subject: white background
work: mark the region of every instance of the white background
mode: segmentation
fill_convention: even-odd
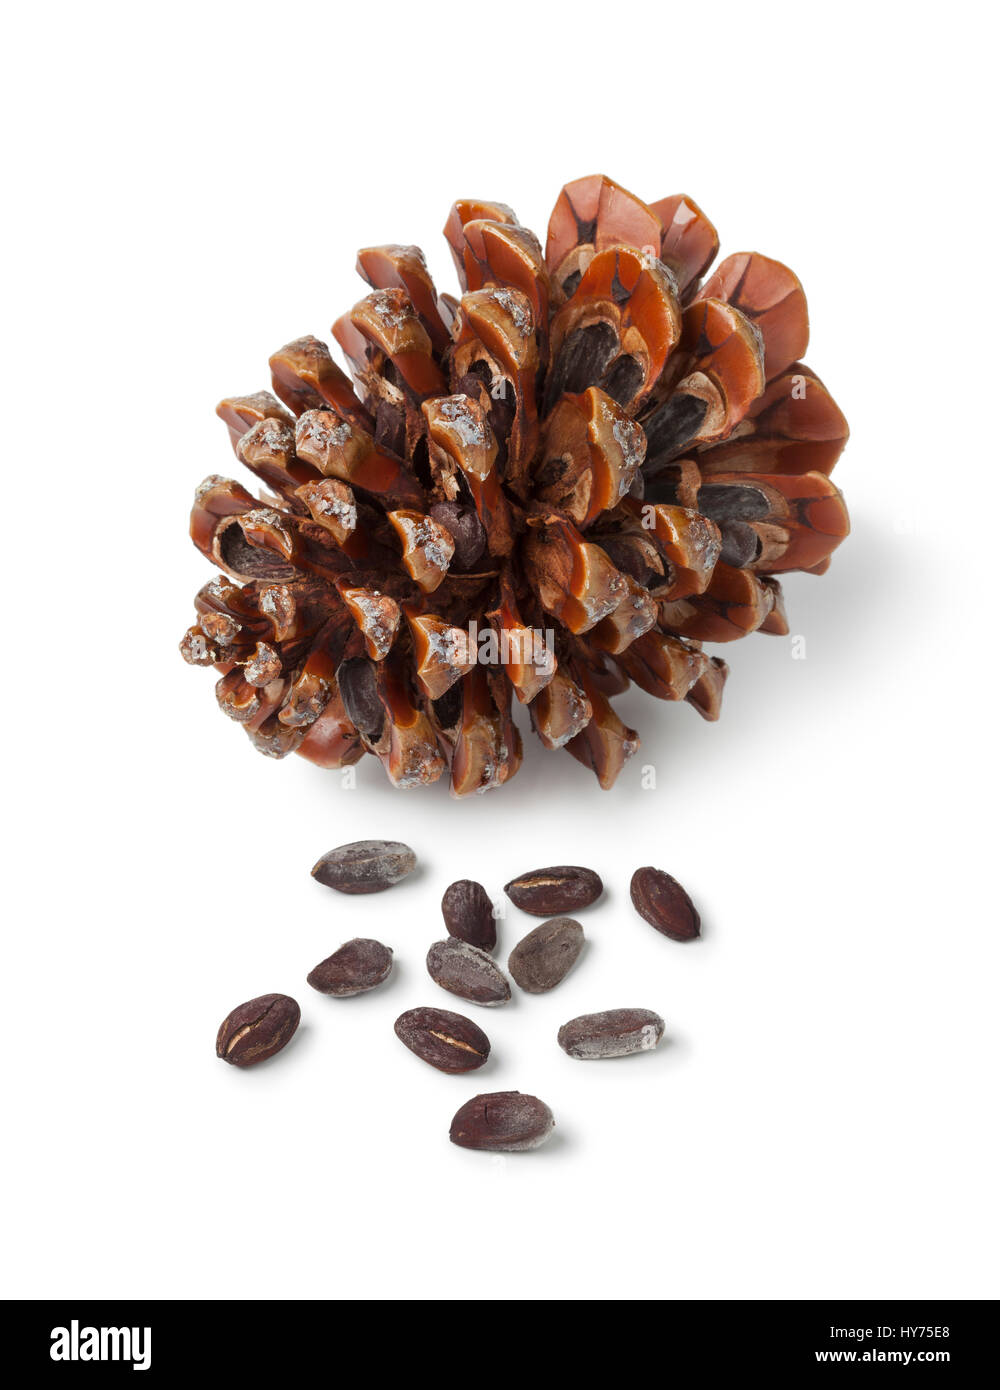
[[[3,1291],[10,1296],[648,1298],[996,1296],[996,279],[992,86],[985,7],[901,5],[360,6],[26,6],[8,20],[6,72],[5,614],[3,1115]],[[601,170],[649,200],[686,190],[721,228],[723,253],[756,248],[792,264],[810,295],[810,361],[848,414],[854,436],[837,470],[855,525],[827,577],[786,583],[793,635],[806,638],[806,660],[793,660],[790,639],[753,636],[726,651],[733,668],[719,725],[631,691],[620,703],[644,747],[610,794],[567,756],[544,754],[528,735],[524,769],[509,788],[469,804],[433,791],[394,793],[368,759],[353,793],[304,761],[260,759],[214,708],[211,674],[184,666],[175,648],[208,569],[185,538],[191,491],[204,474],[235,468],[215,400],[267,385],[267,355],[292,337],[328,328],[365,290],[352,271],[356,247],[388,240],[422,243],[441,287],[455,288],[440,228],[455,196],[499,197],[541,233],[562,182]],[[467,1079],[433,1073],[395,1041],[393,1018],[416,1003],[456,1005],[425,977],[424,951],[442,933],[438,899],[453,877],[477,877],[495,894],[518,871],[568,860],[599,869],[608,894],[582,917],[590,943],[574,974],[553,994],[474,1014],[492,1037],[496,1059]],[[450,1115],[477,1090],[537,1092],[556,1112],[558,1139],[536,1154],[493,1159],[448,1144]],[[668,1044],[630,1062],[578,1064],[555,1046],[556,1027],[576,1012],[620,1005],[652,1006],[667,1018]],[[304,1026],[285,1054],[245,1074],[214,1059],[216,1025],[242,999],[277,989],[301,1000]],[[389,895],[349,901],[314,884],[308,869],[329,847],[370,835],[409,841],[422,871]],[[631,912],[627,880],[645,862],[663,866],[687,884],[705,918],[704,941],[684,948],[657,935]],[[398,969],[386,989],[343,1003],[314,994],[303,976],[343,940],[361,933],[393,945]],[[503,926],[502,957],[534,921],[512,910]],[[656,767],[657,789],[640,789],[640,765]]]

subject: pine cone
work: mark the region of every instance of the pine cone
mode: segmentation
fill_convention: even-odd
[[[713,226],[686,195],[648,205],[599,175],[566,185],[550,219],[546,252],[503,203],[456,202],[445,227],[464,295],[438,297],[419,248],[393,245],[362,250],[357,269],[374,290],[332,327],[353,372],[356,390],[316,337],[297,339],[270,358],[273,392],[225,399],[218,408],[239,459],[269,490],[259,501],[235,481],[212,475],[197,490],[190,528],[195,544],[222,572],[196,596],[197,620],[180,645],[187,661],[219,669],[218,703],[266,755],[297,752],[323,767],[341,767],[373,752],[398,787],[432,783],[448,768],[454,795],[484,791],[513,777],[523,756],[511,696],[528,705],[534,729],[546,749],[565,748],[609,787],[639,742],[609,701],[632,682],[659,699],[688,701],[707,719],[717,719],[727,665],[701,648],[754,632],[787,633],[777,574],[794,569],[820,574],[849,528],[843,500],[828,476],[848,437],[846,421],[822,384],[800,360],[808,340],[807,302],[789,269],[756,253],[731,255],[704,281],[719,244]]]

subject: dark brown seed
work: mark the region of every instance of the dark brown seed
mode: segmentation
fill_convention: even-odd
[[[486,532],[474,508],[461,506],[451,501],[434,504],[430,509],[430,516],[446,528],[456,544],[450,570],[454,572],[468,570],[478,561],[486,546]]]
[[[562,1026],[558,1034],[559,1045],[572,1057],[585,1060],[620,1057],[654,1049],[662,1038],[665,1026],[662,1018],[652,1011],[643,1009],[616,1009],[576,1017]]]
[[[676,941],[690,941],[700,936],[700,918],[684,888],[666,872],[653,867],[642,867],[633,874],[630,887],[631,899],[638,913],[661,933]]]
[[[509,983],[496,964],[487,953],[457,938],[450,938],[432,944],[426,959],[428,972],[433,980],[443,988],[471,1002],[486,1006],[497,1006],[505,1003],[512,997]]]
[[[444,894],[442,901],[442,912],[447,929],[450,935],[486,951],[493,951],[497,942],[496,926],[491,899],[483,886],[477,882],[469,880],[460,880],[451,884]]]
[[[240,1005],[229,1014],[218,1030],[216,1048],[217,1056],[235,1066],[246,1067],[265,1060],[281,1050],[290,1041],[300,1022],[300,1007],[294,999],[282,994],[266,994]]]
[[[338,997],[348,997],[373,989],[387,978],[392,968],[393,951],[374,939],[355,938],[347,942],[313,969],[307,977],[307,983],[321,993]]]
[[[349,658],[341,663],[336,672],[336,682],[349,718],[356,728],[372,742],[377,742],[381,734],[385,719],[385,710],[378,696],[375,666],[367,657]]]
[[[348,894],[366,894],[384,891],[412,872],[416,864],[416,856],[408,846],[399,842],[380,840],[366,840],[343,845],[322,856],[311,871],[313,877],[326,886]]]
[[[549,991],[563,980],[577,960],[584,945],[584,932],[580,924],[571,918],[561,917],[544,923],[529,932],[513,950],[508,959],[509,973],[522,990],[536,994]]]
[[[430,1007],[419,1007],[403,1013],[394,1024],[396,1035],[415,1055],[439,1070],[449,1073],[462,1073],[477,1069],[485,1063],[490,1053],[490,1042],[484,1032],[471,1020],[460,1014]]]
[[[536,1148],[548,1139],[554,1126],[553,1115],[548,1106],[536,1097],[513,1091],[478,1095],[461,1107],[454,1117],[450,1129],[451,1143],[470,1149],[500,1152],[516,1152]]]
[[[594,871],[578,866],[554,866],[533,871],[519,876],[507,884],[504,891],[517,907],[533,915],[551,917],[561,913],[575,911],[590,905],[601,896],[604,887],[600,878]]]

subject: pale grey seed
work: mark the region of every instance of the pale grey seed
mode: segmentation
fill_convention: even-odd
[[[416,865],[416,856],[408,846],[399,842],[380,840],[364,840],[343,845],[330,851],[319,859],[311,871],[313,877],[323,884],[340,892],[354,895],[374,893],[386,890],[411,873]]]
[[[544,923],[533,929],[515,947],[508,958],[508,971],[519,987],[529,993],[544,993],[558,985],[567,975],[579,957],[584,944],[584,932],[582,926],[572,918],[560,917]]]
[[[562,1026],[558,1034],[559,1045],[572,1057],[585,1060],[621,1057],[654,1049],[663,1037],[665,1025],[663,1020],[657,1013],[644,1009],[616,1009],[578,1016]]]

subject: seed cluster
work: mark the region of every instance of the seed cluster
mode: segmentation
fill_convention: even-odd
[[[503,890],[516,907],[546,920],[527,933],[510,952],[506,966],[516,985],[527,994],[544,994],[559,985],[578,961],[586,942],[583,926],[562,913],[584,909],[599,900],[604,890],[600,876],[585,867],[561,865],[531,871],[509,881]],[[487,890],[476,881],[458,880],[445,891],[441,910],[449,936],[432,944],[425,959],[429,978],[449,993],[482,1007],[500,1007],[512,998],[511,982],[491,956],[497,945],[496,918]],[[524,1151],[542,1145],[555,1127],[551,1109],[538,1098],[514,1091],[479,1094],[460,1108],[451,1123],[450,1140],[461,1147],[496,1152]],[[396,1036],[418,1058],[444,1073],[461,1074],[483,1067],[491,1053],[491,1041],[479,1026],[463,1014],[427,1005],[405,1011],[394,1023]],[[571,1058],[593,1060],[623,1057],[655,1048],[664,1036],[664,1019],[646,1008],[616,1008],[572,1018],[558,1030],[557,1043]],[[300,1021],[299,1004],[287,995],[267,994],[236,1007],[220,1025],[216,1055],[234,1065],[245,1068],[274,1055],[289,1043]],[[331,889],[350,895],[384,892],[414,870],[418,861],[411,848],[398,842],[371,840],[340,846],[321,857],[312,875]],[[374,989],[391,975],[394,951],[376,940],[358,937],[343,944],[307,975],[309,986],[331,997],[348,997]],[[661,933],[679,942],[700,936],[700,918],[684,888],[663,870],[648,866],[635,870],[629,892],[636,912]]]

